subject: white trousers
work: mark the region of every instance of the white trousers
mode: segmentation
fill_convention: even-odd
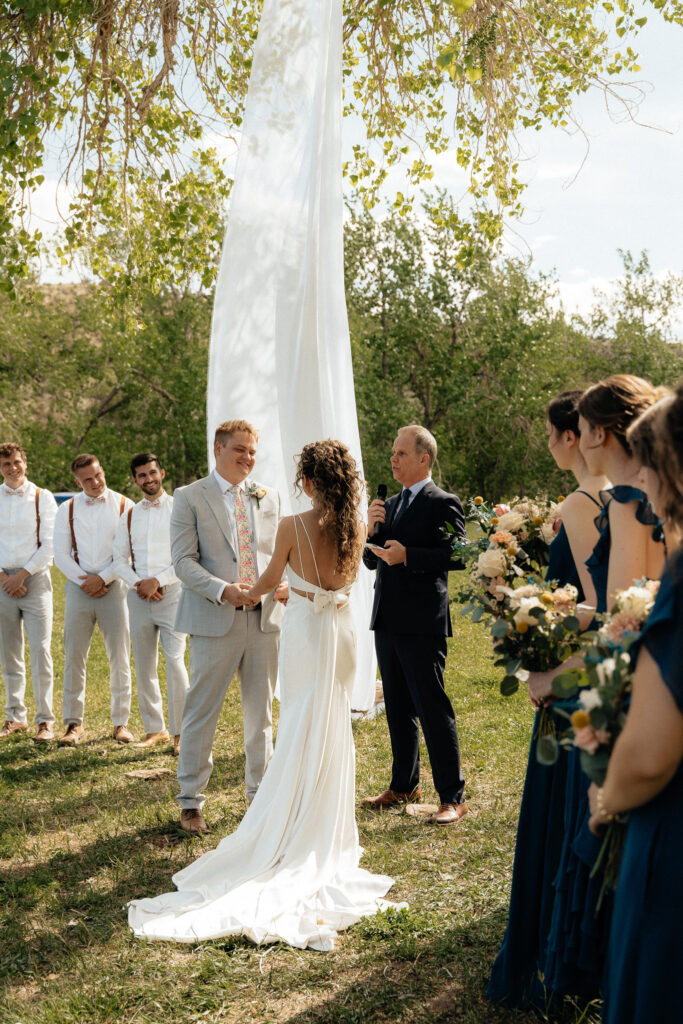
[[[166,668],[169,730],[172,735],[179,735],[189,680],[184,658],[186,646],[186,636],[173,630],[182,585],[176,583],[165,588],[161,601],[146,601],[140,598],[134,588],[129,589],[127,597],[131,638],[137,681],[138,704],[146,734],[157,733],[165,730],[162,698],[158,675],[158,648],[160,643],[165,656]]]
[[[190,681],[181,728],[181,742],[178,768],[179,802],[182,808],[202,808],[206,797],[204,792],[213,768],[212,749],[217,724],[230,681],[236,671],[240,680],[246,762],[245,779],[248,799],[252,799],[260,783],[273,751],[272,730],[272,702],[277,676],[279,631],[266,633],[260,629],[261,610],[246,611],[238,608],[230,632],[220,637],[190,636]]]
[[[39,723],[55,721],[52,710],[53,694],[53,664],[50,650],[53,615],[52,588],[50,572],[46,570],[26,579],[27,594],[21,598],[12,598],[0,588],[0,662],[6,690],[5,719],[10,721],[27,722],[27,710],[24,702],[26,683],[26,676],[24,652],[24,629],[29,643],[33,691],[36,707],[35,721]],[[11,573],[17,570],[12,568],[4,570]]]
[[[108,593],[102,598],[89,597],[75,584],[67,579],[65,586],[64,647],[65,658],[64,671],[63,722],[83,725],[86,684],[86,664],[94,627],[98,625],[103,638],[110,668],[111,714],[113,726],[127,725],[130,713],[131,699],[130,644],[126,589],[119,579],[109,585]]]

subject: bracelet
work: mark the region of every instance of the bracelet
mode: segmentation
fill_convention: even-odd
[[[596,795],[596,806],[600,817],[608,823],[612,823],[615,818],[615,814],[610,814],[605,811],[604,804],[604,794],[603,787],[598,787]]]

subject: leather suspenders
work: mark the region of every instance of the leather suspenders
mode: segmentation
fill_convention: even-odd
[[[132,543],[131,526],[133,507],[131,507],[128,512],[127,517],[127,524],[129,543],[132,570],[135,572],[136,571],[133,547]]]
[[[40,531],[40,521],[39,499],[41,488],[37,487],[35,495],[35,503],[36,525],[36,532],[37,548],[41,548]]]
[[[72,545],[73,555],[74,559],[79,566],[80,564],[74,526],[74,503],[75,499],[73,496],[69,502],[69,514],[68,514]],[[119,514],[119,518],[123,514],[125,507],[125,496],[121,494]],[[130,518],[129,520],[129,530],[130,528]],[[36,500],[36,508],[37,506],[37,498]]]

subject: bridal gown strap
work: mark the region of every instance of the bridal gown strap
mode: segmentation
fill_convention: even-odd
[[[290,583],[313,597],[290,594],[280,642],[279,667],[281,710],[274,754],[253,802],[237,830],[222,840],[218,846],[172,877],[177,890],[153,898],[133,900],[129,905],[129,923],[137,937],[190,942],[240,934],[257,943],[283,941],[298,948],[332,949],[337,932],[390,905],[382,899],[393,884],[391,877],[373,874],[359,866],[361,854],[355,820],[355,756],[350,715],[350,695],[355,673],[356,641],[349,599],[352,584],[333,591],[307,581],[288,566]]]

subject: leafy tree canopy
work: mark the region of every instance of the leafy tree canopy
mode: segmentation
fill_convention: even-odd
[[[40,248],[40,233],[21,226],[32,192],[42,183],[48,161],[72,187],[63,258],[85,245],[97,274],[127,276],[136,268],[122,242],[111,255],[104,242],[113,223],[124,235],[150,204],[171,210],[170,220],[150,238],[145,270],[159,279],[186,275],[188,267],[208,279],[215,265],[208,259],[218,230],[215,219],[201,217],[202,189],[194,189],[198,180],[220,200],[230,191],[215,152],[199,145],[207,130],[229,135],[240,129],[261,0],[11,0],[0,0],[0,259],[3,288],[12,294]],[[635,95],[620,81],[638,74],[637,55],[630,43],[646,19],[631,0],[568,0],[560,4],[541,0],[346,0],[344,27],[345,114],[363,121],[366,141],[355,146],[346,170],[350,185],[372,204],[390,165],[404,158],[413,183],[430,178],[429,153],[443,151],[456,137],[457,159],[469,172],[473,195],[499,212],[484,225],[490,240],[500,232],[500,210],[520,211],[522,185],[515,155],[514,132],[548,123],[570,125],[574,98],[591,87],[601,87],[628,104]],[[669,21],[683,22],[683,3],[678,0],[648,0],[645,4]],[[169,240],[188,232],[198,246],[169,245]]]

